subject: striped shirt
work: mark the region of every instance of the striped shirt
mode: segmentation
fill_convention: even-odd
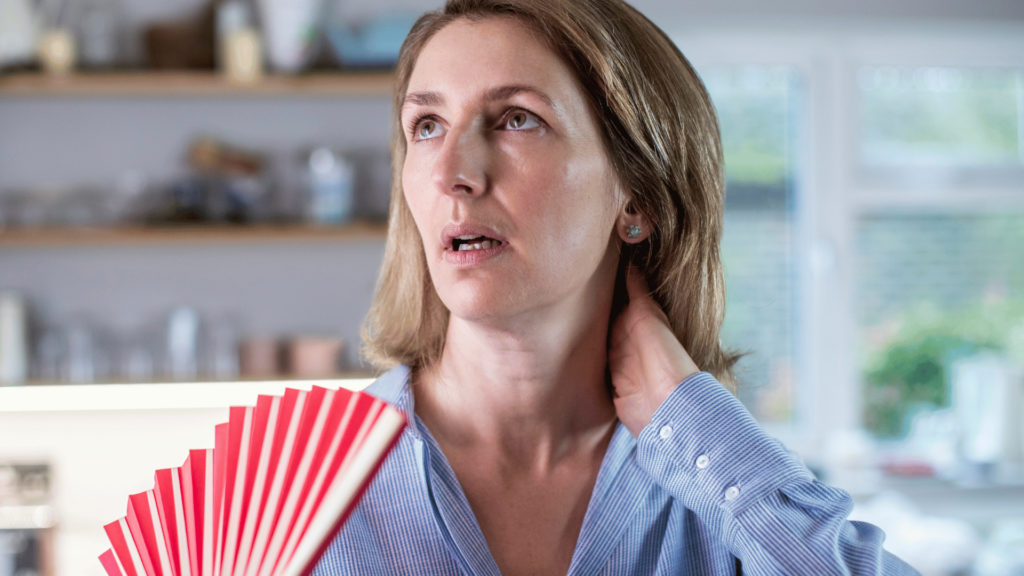
[[[699,373],[683,382],[653,416],[653,420],[635,440],[620,422],[616,427],[600,468],[568,572],[569,576],[622,575],[735,575],[740,561],[745,575],[773,575],[918,574],[915,570],[882,548],[884,533],[873,525],[845,520],[853,505],[849,494],[819,482],[780,444],[767,435],[742,405],[708,373]],[[440,448],[414,411],[408,368],[400,366],[378,379],[367,391],[412,416],[408,427],[349,519],[313,570],[313,576],[479,575],[492,576],[500,574],[464,493]]]

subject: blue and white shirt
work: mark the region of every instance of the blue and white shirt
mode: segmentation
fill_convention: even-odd
[[[656,412],[637,440],[619,422],[604,456],[568,572],[570,576],[621,575],[735,575],[739,558],[743,575],[775,575],[918,574],[915,570],[883,549],[884,532],[870,524],[845,520],[853,505],[849,494],[819,482],[776,441],[767,435],[743,406],[708,373],[699,373],[685,380]],[[378,379],[367,391],[410,415],[410,424],[356,508],[313,572],[313,576],[346,575],[496,576],[500,573],[468,502],[441,449],[415,412],[408,368],[400,366]]]

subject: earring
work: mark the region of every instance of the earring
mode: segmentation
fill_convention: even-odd
[[[627,236],[631,239],[637,239],[641,233],[641,229],[639,225],[629,225],[627,231]]]

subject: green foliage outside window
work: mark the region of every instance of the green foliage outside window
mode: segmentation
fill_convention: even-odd
[[[1024,302],[1018,300],[986,305],[981,304],[956,312],[940,311],[933,306],[921,305],[896,322],[890,324],[891,336],[875,344],[870,352],[864,376],[865,394],[865,426],[880,438],[895,438],[905,434],[908,417],[920,407],[942,408],[950,404],[948,369],[953,361],[987,350],[999,352],[1020,363],[1024,350]]]

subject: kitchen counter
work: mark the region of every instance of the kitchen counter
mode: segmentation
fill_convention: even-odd
[[[213,447],[215,424],[227,421],[231,405],[254,405],[259,394],[281,394],[286,387],[306,389],[316,386],[362,390],[373,380],[369,378],[347,378],[343,379],[144,384],[109,384],[0,387],[0,462],[48,462],[51,468],[52,514],[56,522],[55,547],[56,574],[63,576],[105,576],[97,556],[109,547],[102,526],[125,514],[128,495],[152,488],[154,470],[182,465],[189,449]]]

